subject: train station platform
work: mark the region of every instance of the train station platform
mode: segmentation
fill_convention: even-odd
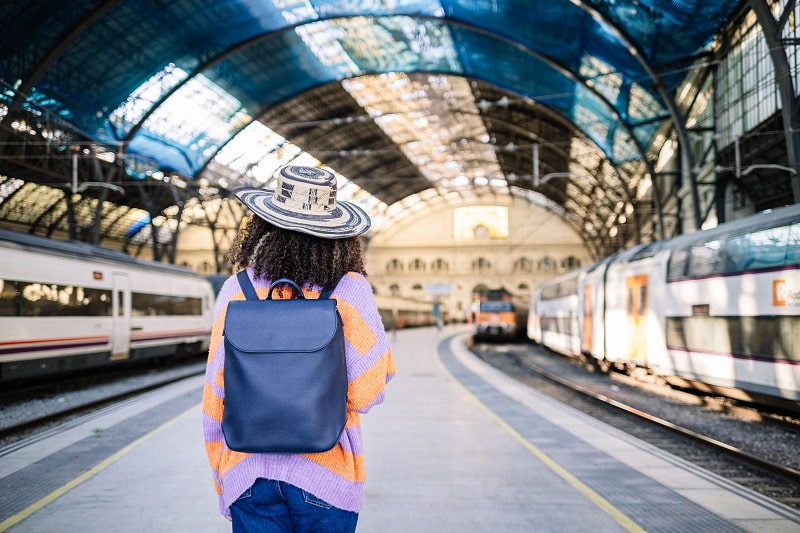
[[[362,418],[366,450],[367,482],[358,531],[366,533],[491,532],[744,531],[799,532],[800,513],[694,466],[522,386],[474,357],[463,345],[469,330],[460,325],[442,329],[401,330],[394,345],[398,374],[387,388],[386,402]],[[116,408],[77,421],[0,452],[0,531],[19,533],[109,532],[194,533],[230,531],[230,525],[219,513],[202,442],[200,415],[201,378],[191,378]]]

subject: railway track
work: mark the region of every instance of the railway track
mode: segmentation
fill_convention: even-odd
[[[745,422],[720,410],[714,411],[708,408],[710,402],[687,393],[663,391],[661,396],[655,388],[646,391],[627,384],[622,384],[559,355],[538,353],[533,345],[493,345],[480,343],[471,347],[474,353],[489,363],[523,383],[671,453],[793,508],[800,509],[800,468],[792,461],[800,442],[800,427],[795,420],[775,419],[769,414],[757,417],[761,420]],[[667,396],[685,394],[686,398],[677,401]]]
[[[156,372],[136,375],[130,374],[119,374],[114,378],[101,378],[102,384],[92,380],[81,387],[79,382],[72,383],[67,386],[68,390],[64,391],[64,384],[48,387],[44,385],[37,385],[27,389],[23,388],[4,394],[0,399],[0,405],[5,413],[0,423],[0,456],[16,443],[46,429],[54,427],[76,418],[119,403],[190,377],[202,375],[205,371],[203,362],[190,365],[180,366]]]

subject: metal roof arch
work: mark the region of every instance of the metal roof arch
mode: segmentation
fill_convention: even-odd
[[[186,177],[201,178],[213,158],[245,125],[231,126],[222,136],[195,138],[200,150],[147,135],[145,122],[194,75],[209,72],[221,79],[241,80],[257,62],[247,54],[253,43],[284,37],[312,24],[353,20],[371,16],[379,20],[405,18],[445,29],[453,38],[453,69],[435,69],[417,57],[419,71],[487,81],[514,95],[525,95],[571,122],[575,131],[591,137],[615,170],[621,195],[635,198],[639,184],[626,177],[627,154],[653,174],[647,154],[652,137],[662,121],[671,119],[679,137],[683,122],[669,93],[681,77],[680,67],[702,48],[743,0],[697,3],[665,3],[658,0],[558,0],[534,3],[521,0],[496,1],[490,7],[478,2],[405,0],[364,6],[327,0],[310,0],[280,11],[271,3],[243,1],[201,4],[193,0],[166,3],[154,0],[77,0],[70,3],[10,1],[4,9],[14,23],[0,43],[10,54],[0,55],[0,82],[7,87],[1,101],[7,103],[2,121],[30,102],[73,119],[74,132],[94,141],[127,150],[126,141],[135,141],[127,157],[144,159],[159,153],[149,149],[160,144],[165,150],[164,171],[175,163]],[[114,109],[151,75],[162,68],[165,56],[187,70],[188,76],[162,94],[137,121],[114,133],[108,118]],[[241,102],[253,121],[276,102],[289,102],[307,89],[370,72],[414,72],[395,56],[378,68],[306,77],[273,100],[254,91]],[[414,191],[406,182],[381,189],[383,198],[397,198]],[[487,53],[508,62],[502,77],[491,76]],[[637,108],[634,102],[633,84],[652,97],[653,107]],[[567,96],[550,98],[538,87],[570,86]],[[530,64],[548,66],[543,79],[536,74],[515,71]],[[561,205],[587,221],[591,213],[569,204],[566,192]],[[395,178],[399,178],[402,157],[373,161],[373,169],[385,162],[395,165]],[[593,56],[607,65],[598,70],[581,62]],[[395,35],[409,49],[418,43],[412,35]],[[122,23],[137,14],[143,23],[127,27]],[[569,28],[580,28],[574,40],[562,39]],[[270,79],[261,77],[260,90],[272,87]],[[590,196],[575,198],[574,206],[584,205]],[[353,171],[368,171],[370,167],[352,163]],[[587,106],[586,116],[579,116],[578,104]],[[599,129],[592,129],[592,119],[604,122]],[[498,193],[478,188],[471,194]],[[528,59],[513,63],[512,53]],[[676,38],[658,39],[672,30]],[[8,124],[3,124],[2,138],[9,133]],[[509,181],[508,190],[515,195],[516,187]],[[103,54],[106,41],[113,53]],[[422,179],[417,185],[435,187]],[[677,71],[666,70],[667,65],[678,66]],[[605,178],[598,186],[610,187]]]
[[[310,21],[330,20],[345,15],[353,17],[362,15],[426,17],[433,20],[452,21],[446,23],[460,23],[480,14],[481,21],[497,19],[506,20],[492,12],[487,13],[450,2],[440,2],[437,8],[423,2],[403,2],[394,8],[358,10],[350,9],[322,2],[314,4],[315,9],[307,12],[303,22],[283,27],[297,27]],[[640,2],[616,2],[612,5],[601,2],[572,1],[574,2],[561,4],[560,9],[569,9],[571,4],[590,14],[593,20],[601,20],[611,28],[621,28],[622,15],[616,16],[618,12],[622,14],[622,7],[626,6],[631,9],[644,5],[652,11],[656,11],[656,7]],[[126,3],[117,1],[103,3],[102,8],[89,13],[96,21],[101,13],[106,13]],[[514,11],[514,14],[526,13],[524,7],[534,8],[534,6],[519,5],[511,2],[506,5],[502,5],[497,10],[506,13]],[[90,26],[85,20],[73,34],[73,39]],[[55,48],[62,51],[67,45],[63,42]],[[726,10],[721,7],[715,11],[723,14]],[[659,5],[662,12],[669,10]],[[647,67],[647,62],[642,62],[643,67]],[[487,28],[491,25],[485,23]]]
[[[423,20],[441,23],[447,27],[453,26],[480,34],[493,40],[498,41],[542,62],[575,85],[583,86],[614,118],[617,124],[624,129],[640,158],[644,159],[646,154],[635,132],[636,126],[627,123],[621,111],[600,91],[556,59],[526,47],[523,43],[515,42],[498,35],[490,33],[479,27],[460,22],[449,22],[430,17],[416,17]],[[139,119],[128,131],[122,141],[126,145],[135,142],[137,133],[141,131],[149,118],[175,94],[191,80],[232,58],[268,40],[286,35],[308,23],[303,23],[290,26],[254,37],[220,53],[201,64],[181,81],[170,88]],[[501,79],[485,76],[484,71],[472,73],[467,70],[455,72],[437,71],[440,73],[482,79],[520,95],[534,99],[544,105],[550,105],[551,97],[539,95]],[[176,168],[180,172],[187,175],[193,175],[200,169],[206,166],[213,155],[204,162],[193,163],[189,155],[181,154],[186,161],[188,168]],[[615,161],[613,150],[614,141],[595,138],[610,160]],[[317,85],[347,79],[342,75],[319,80],[315,83],[301,88],[301,92]],[[365,72],[361,74],[374,74],[405,71],[392,65],[387,65],[384,69]],[[257,103],[263,111],[266,106],[275,105],[280,101],[266,99]],[[419,69],[420,72],[438,73],[434,70]],[[648,120],[643,124],[650,128],[652,135],[653,128]],[[298,92],[286,95],[286,99],[294,98]],[[233,130],[228,140],[234,137],[239,130]],[[321,20],[335,22],[343,18]],[[250,116],[260,114],[256,109]],[[608,130],[613,135],[613,127]],[[217,151],[225,144],[217,146]]]

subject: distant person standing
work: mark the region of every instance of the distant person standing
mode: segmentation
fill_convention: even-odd
[[[392,309],[390,316],[389,314],[389,319],[390,323],[388,328],[391,334],[391,340],[397,340],[397,324],[398,314],[396,309]]]
[[[432,310],[432,315],[435,321],[436,326],[437,330],[441,330],[443,326],[443,321],[440,302],[438,300],[434,302]]]

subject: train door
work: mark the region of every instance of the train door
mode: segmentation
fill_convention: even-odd
[[[592,285],[584,285],[583,304],[583,323],[582,346],[582,352],[586,354],[591,354],[593,346],[592,347],[593,317],[593,309],[594,305],[593,300],[593,289]]]
[[[126,273],[112,273],[113,285],[113,326],[111,348],[111,360],[125,359],[129,357],[131,328],[131,312],[130,289],[130,281]]]
[[[627,301],[626,308],[627,322],[629,335],[628,339],[629,343],[627,353],[627,360],[646,363],[646,353],[647,293],[648,275],[641,275],[626,277],[626,295]]]
[[[537,343],[541,343],[541,333],[539,316],[538,305],[538,301],[537,292],[532,293],[528,319],[527,332],[528,338]]]

